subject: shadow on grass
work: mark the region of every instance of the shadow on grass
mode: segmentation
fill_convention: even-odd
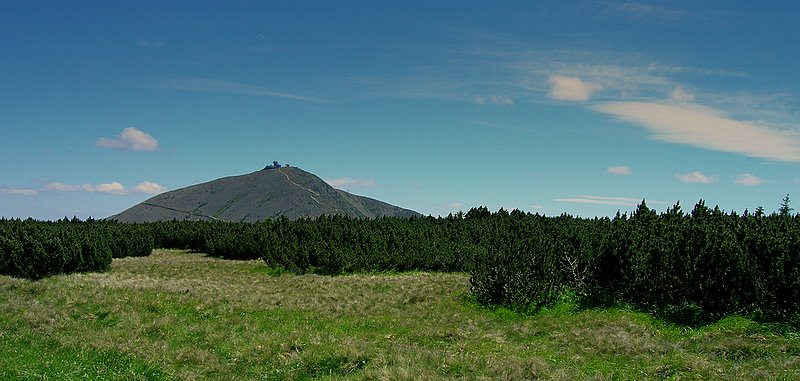
[[[646,314],[657,324],[674,327],[680,330],[697,330],[719,325],[728,326],[735,323],[740,328],[746,326],[748,331],[756,330],[760,332],[777,334],[788,337],[800,339],[800,316],[780,319],[759,314],[743,315],[734,314],[722,316],[706,313],[702,307],[693,304],[673,305],[651,309],[643,308],[630,304],[608,301],[611,299],[597,300],[589,300],[571,291],[565,291],[560,294],[558,299],[553,303],[537,309],[530,306],[485,305],[478,302],[472,294],[466,294],[462,296],[462,302],[475,309],[491,312],[497,319],[506,321],[524,319],[528,317],[544,315],[566,315],[575,314],[585,311],[608,311],[615,310]]]

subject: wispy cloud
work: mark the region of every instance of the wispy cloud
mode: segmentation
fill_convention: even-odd
[[[612,174],[621,175],[629,175],[633,173],[633,171],[631,167],[627,166],[614,166],[607,168],[607,172]]]
[[[741,78],[750,77],[749,73],[741,71],[734,71],[722,68],[716,68],[698,67],[674,65],[668,66],[662,66],[651,64],[652,68],[662,72],[681,74],[687,74],[707,76]]]
[[[68,192],[84,190],[81,185],[73,185],[55,182],[44,185],[44,189],[48,190],[57,191]]]
[[[480,105],[513,105],[514,103],[512,98],[507,96],[493,95],[483,97],[485,96],[479,96],[473,97],[473,103]]]
[[[502,104],[505,97],[516,103],[526,100],[540,101],[544,97],[554,100],[580,102],[593,100],[646,99],[666,99],[675,91],[675,96],[684,100],[688,97],[700,98],[701,89],[693,86],[691,95],[682,85],[689,79],[705,76],[744,77],[748,74],[715,67],[696,67],[660,62],[652,56],[642,53],[600,51],[587,49],[541,49],[525,42],[509,40],[507,35],[480,34],[469,39],[469,45],[441,47],[454,53],[449,60],[430,63],[423,67],[412,68],[412,74],[388,77],[360,77],[344,79],[346,86],[365,97],[394,97],[456,101],[492,104],[491,94],[496,94],[498,103]]]
[[[588,82],[576,77],[571,77],[559,75],[554,75],[549,78],[549,82],[551,86],[549,97],[552,99],[566,101],[587,101],[593,93],[603,88],[603,86],[598,83]]]
[[[643,127],[651,132],[654,139],[673,143],[685,144],[705,149],[742,154],[747,156],[787,162],[800,162],[800,133],[779,130],[755,123],[740,121],[728,118],[721,111],[708,107],[685,104],[675,104],[651,102],[609,102],[593,106],[597,111],[611,115],[620,120]]]
[[[503,67],[506,76],[515,79],[509,83],[528,91],[527,96],[548,95],[549,99],[566,100],[586,100],[600,98],[606,100],[633,99],[665,99],[673,95],[682,101],[713,98],[726,99],[727,95],[705,92],[693,85],[691,94],[686,89],[686,81],[703,77],[748,78],[748,73],[728,70],[720,67],[697,67],[661,62],[647,54],[584,50],[557,49],[553,50],[536,50],[513,44],[504,46],[502,41],[493,41],[498,47],[487,52],[478,49],[472,53],[493,62],[496,67]],[[760,104],[750,112],[776,108],[774,99],[770,99],[769,104]],[[764,99],[763,94],[754,94],[748,101]],[[742,98],[747,93],[735,95]]]
[[[698,171],[695,171],[690,173],[684,174],[677,174],[676,177],[679,181],[686,183],[693,183],[708,184],[713,183],[715,179],[702,173]]]
[[[158,149],[158,141],[151,135],[133,127],[124,128],[117,138],[101,138],[97,140],[95,144],[100,147],[110,148],[123,150],[136,151],[154,151]]]
[[[470,39],[469,45],[447,48],[454,52],[451,59],[417,68],[415,74],[395,77],[346,79],[347,85],[363,96],[384,96],[491,104],[505,102],[501,95],[518,104],[528,101],[603,102],[594,109],[653,131],[652,137],[660,140],[772,160],[794,162],[800,162],[800,126],[797,122],[799,115],[791,94],[764,94],[754,90],[722,92],[702,87],[704,77],[721,77],[733,80],[748,77],[748,73],[730,70],[724,67],[701,67],[662,61],[648,53],[622,52],[566,48],[542,49],[525,42],[509,40],[508,36],[485,34]],[[614,1],[602,5],[610,11],[648,17],[676,15],[678,11],[644,2]],[[496,100],[485,94],[498,94]],[[737,83],[731,82],[729,88],[735,88]]]
[[[463,203],[459,202],[451,202],[444,205],[445,208],[451,210],[462,210],[464,206]]]
[[[244,95],[263,97],[274,97],[306,102],[321,103],[330,103],[329,100],[313,97],[283,92],[277,91],[263,87],[216,79],[175,79],[157,82],[157,86],[161,88],[190,91],[221,93]]]
[[[735,183],[738,184],[750,186],[754,186],[759,185],[763,183],[763,179],[755,175],[748,173],[738,174],[735,180]]]
[[[694,96],[684,90],[683,86],[676,86],[670,96],[671,100],[679,102],[691,102],[694,100]]]
[[[516,84],[534,96],[544,93],[551,99],[562,100],[584,101],[597,95],[623,97],[654,96],[662,96],[672,90],[675,85],[659,65],[651,65],[648,58],[635,55],[564,51],[564,52],[534,51],[513,55],[505,65],[511,75],[517,79]]]
[[[377,185],[375,179],[364,179],[348,177],[343,177],[345,178],[329,179],[323,180],[330,185],[337,188],[344,187],[373,187]]]
[[[724,93],[705,92],[697,95],[709,106],[722,110],[726,110],[731,117],[739,120],[772,126],[776,129],[791,131],[800,131],[800,111],[797,107],[795,95],[784,91],[771,91],[762,90],[746,92]]]
[[[507,79],[497,79],[487,78],[480,80],[461,78],[454,78],[453,71],[461,71],[480,70],[476,68],[463,68],[456,69],[451,66],[439,68],[431,68],[429,72],[389,78],[371,77],[358,77],[346,79],[346,86],[354,89],[363,96],[382,98],[399,98],[469,102],[479,104],[486,104],[509,105],[513,104],[515,91],[514,87],[509,85]],[[469,94],[490,94],[484,95],[470,96]]]
[[[556,201],[562,202],[586,204],[620,206],[637,206],[641,201],[641,199],[624,197],[610,197],[602,196],[580,195],[569,197],[556,199]]]
[[[0,194],[10,195],[31,196],[38,196],[38,191],[34,189],[25,188],[11,187],[0,187]]]
[[[672,19],[686,17],[688,13],[680,9],[674,8],[659,4],[650,4],[637,1],[625,0],[627,1],[603,1],[594,3],[600,10],[600,14],[606,16],[620,16],[635,19]]]
[[[167,189],[159,184],[152,182],[144,182],[139,184],[131,189],[127,189],[119,182],[114,181],[109,183],[75,185],[56,182],[48,183],[43,186],[43,190],[66,192],[107,193],[105,194],[125,195],[133,193],[158,194],[163,192]]]
[[[163,42],[159,41],[148,40],[144,39],[141,39],[137,41],[137,45],[141,48],[147,49],[152,48],[158,48],[163,46],[164,44]]]

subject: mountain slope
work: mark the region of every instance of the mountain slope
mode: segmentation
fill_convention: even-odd
[[[333,188],[317,176],[295,167],[285,167],[269,168],[244,175],[227,177],[175,190],[158,195],[109,218],[123,222],[138,222],[159,221],[176,219],[205,220],[216,219],[220,220],[253,222],[283,216],[292,219],[324,215],[341,214],[359,218],[374,218],[384,216],[406,217],[419,216],[416,212],[391,205],[377,200],[355,195]]]

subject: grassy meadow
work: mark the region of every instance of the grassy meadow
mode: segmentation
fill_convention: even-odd
[[[690,328],[667,325],[645,314],[624,309],[578,310],[567,301],[533,316],[523,316],[504,309],[490,310],[479,306],[470,296],[468,275],[431,273],[365,274],[332,277],[275,273],[261,261],[236,261],[211,258],[202,254],[171,250],[156,250],[148,257],[115,259],[107,272],[52,276],[38,282],[0,276],[0,380],[62,380],[66,379],[135,380],[303,380],[307,379],[398,380],[482,379],[489,380],[549,379],[560,380],[800,380],[800,334],[790,326],[762,324],[732,316],[706,327]]]

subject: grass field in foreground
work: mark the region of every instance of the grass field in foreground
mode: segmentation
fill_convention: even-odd
[[[58,276],[35,282],[0,276],[0,380],[44,380],[81,379],[155,380],[168,379],[259,380],[346,379],[360,380],[521,379],[785,380],[800,380],[800,334],[790,328],[760,324],[741,318],[728,318],[707,327],[692,329],[668,326],[644,314],[618,309],[578,311],[566,304],[527,318],[505,310],[491,311],[478,306],[470,299],[467,275],[418,273],[329,277],[313,275],[275,274],[260,261],[228,261],[180,251],[156,250],[150,257],[116,259],[108,272]]]

